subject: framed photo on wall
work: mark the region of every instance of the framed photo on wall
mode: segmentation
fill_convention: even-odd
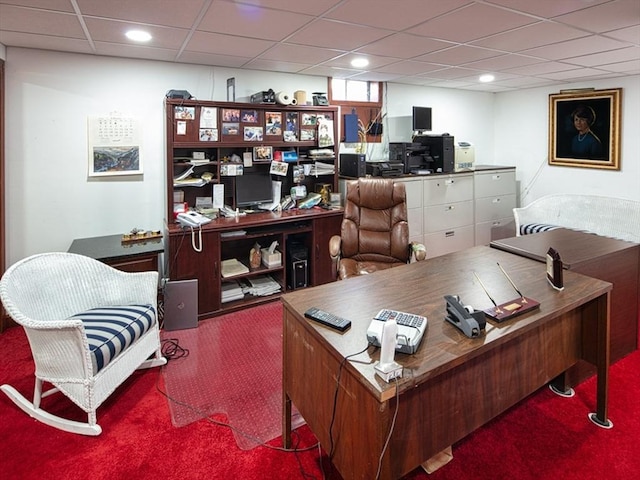
[[[620,170],[620,111],[622,88],[602,90],[581,90],[564,92],[549,95],[549,165],[555,165]]]

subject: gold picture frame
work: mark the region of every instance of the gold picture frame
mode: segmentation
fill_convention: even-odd
[[[567,91],[549,95],[549,164],[554,165],[616,170],[620,170],[620,128],[622,88],[601,90],[585,90]]]

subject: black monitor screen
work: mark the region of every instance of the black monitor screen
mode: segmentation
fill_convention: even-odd
[[[432,131],[432,111],[431,107],[423,107],[413,106],[413,113],[412,118],[414,131]]]
[[[272,183],[270,174],[266,172],[263,173],[247,173],[235,177],[235,197],[236,207],[240,208],[254,206],[264,203],[272,203]]]

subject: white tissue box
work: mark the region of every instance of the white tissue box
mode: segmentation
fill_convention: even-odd
[[[279,267],[282,263],[282,256],[280,251],[276,250],[272,253],[269,253],[269,248],[261,248],[262,264],[268,268]]]

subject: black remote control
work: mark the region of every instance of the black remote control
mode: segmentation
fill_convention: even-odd
[[[351,326],[351,321],[349,320],[324,311],[319,309],[315,307],[311,307],[304,313],[305,317],[315,321],[329,327],[343,332]]]

